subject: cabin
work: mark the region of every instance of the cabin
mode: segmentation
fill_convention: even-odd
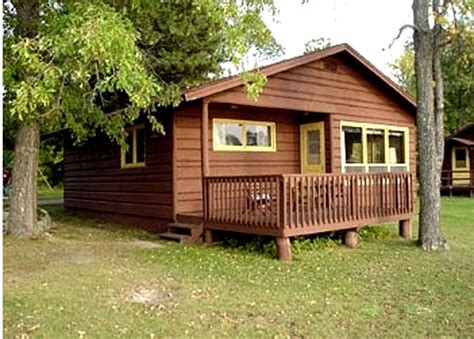
[[[441,180],[441,188],[442,192],[447,192],[451,197],[454,192],[467,193],[472,197],[474,197],[474,123],[466,126],[460,130],[445,138],[444,156]]]
[[[165,126],[166,135],[154,134],[146,122],[139,121],[127,129],[127,151],[111,143],[101,135],[78,148],[66,142],[64,161],[64,203],[66,208],[82,211],[111,221],[140,227],[183,242],[212,241],[214,232],[221,231],[271,236],[276,239],[279,259],[291,260],[290,237],[340,230],[345,232],[345,244],[355,247],[358,228],[372,224],[398,221],[401,236],[409,238],[414,210],[416,180],[415,133],[416,103],[392,81],[346,43],[270,65],[260,69],[269,79],[257,101],[249,100],[239,77],[224,78],[184,91],[182,105],[156,114]]]

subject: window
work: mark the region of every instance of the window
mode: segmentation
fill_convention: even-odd
[[[358,127],[343,127],[343,134],[345,142],[345,163],[363,163],[362,142],[362,128]]]
[[[367,158],[368,163],[375,164],[382,164],[385,162],[384,147],[384,130],[376,129],[367,129],[366,135],[367,137]]]
[[[276,139],[275,124],[270,122],[262,122],[238,120],[214,119],[213,124],[214,137],[213,138],[213,149],[217,151],[259,151],[263,152],[268,151],[276,151]]]
[[[455,168],[458,169],[467,169],[468,167],[467,160],[468,162],[467,149],[468,148],[453,148],[454,152],[454,158]]]
[[[408,128],[391,126],[380,125],[349,122],[341,122],[341,135],[343,172],[393,172],[408,171]]]
[[[311,130],[307,132],[307,141],[306,154],[307,164],[310,165],[320,165],[321,163],[321,152],[320,141],[321,137],[320,134],[321,134],[319,130]]]
[[[404,132],[398,131],[389,130],[389,164],[401,164],[405,163],[405,139]]]
[[[145,166],[145,130],[144,125],[138,125],[126,129],[127,136],[126,137],[126,142],[127,148],[122,148],[121,165],[123,167],[136,167]]]

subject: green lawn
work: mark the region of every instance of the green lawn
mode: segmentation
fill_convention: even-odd
[[[54,190],[44,189],[38,191],[38,195],[37,196],[39,200],[58,199],[62,199],[63,197],[63,189],[61,188],[54,188]]]
[[[40,202],[55,201],[59,199],[63,199],[64,194],[63,189],[64,188],[55,188],[52,190],[45,188],[41,188],[37,193],[37,198]],[[4,199],[3,197],[3,204],[7,206],[9,202],[9,198],[5,197]]]
[[[150,249],[137,247],[136,240],[156,240],[153,235],[54,211],[57,226],[50,235],[27,241],[4,237],[4,336],[11,338],[24,335],[52,338],[78,337],[143,338],[176,337],[333,337],[472,337],[474,330],[474,199],[452,198],[443,200],[444,231],[451,247],[451,251],[440,253],[425,253],[412,242],[399,239],[396,226],[383,226],[391,231],[385,239],[363,240],[354,251],[338,245],[295,253],[293,263],[280,262],[263,253],[218,245],[206,247],[200,245],[188,246],[156,241],[162,247]]]

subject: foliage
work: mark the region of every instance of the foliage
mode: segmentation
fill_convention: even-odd
[[[305,47],[304,54],[306,54],[321,50],[330,47],[332,44],[330,38],[326,38],[323,37],[319,38],[315,38],[309,41],[305,44]]]
[[[324,249],[334,247],[338,244],[340,244],[340,239],[339,234],[332,233],[328,234],[324,234],[316,236],[311,237],[305,236],[295,238],[291,243],[291,248],[294,253],[298,254],[306,252],[310,252]]]
[[[38,38],[13,38],[19,41],[6,46],[6,54],[10,62],[6,63],[10,76],[6,82],[10,93],[7,113],[23,124],[29,124],[37,120],[45,129],[56,130],[64,127],[70,130],[76,140],[81,141],[101,130],[107,133],[113,140],[123,141],[123,126],[137,118],[140,111],[151,107],[155,99],[162,91],[162,86],[148,74],[144,64],[142,52],[136,47],[137,35],[131,22],[108,6],[100,4],[79,4],[70,5],[67,12],[53,15],[41,30]],[[120,107],[110,98],[121,94],[123,103]]]
[[[394,63],[390,64],[390,66],[394,72],[394,75],[397,81],[408,94],[415,98],[416,96],[416,85],[414,61],[414,57],[413,44],[407,44],[403,52],[400,57],[396,59]]]
[[[48,185],[54,186],[61,185],[63,181],[63,173],[62,169],[63,165],[63,140],[58,136],[54,136],[42,141],[40,144],[39,159],[39,165],[38,169],[40,173],[40,177],[38,179],[38,185],[46,180],[48,181]]]
[[[366,240],[353,250],[338,246],[297,253],[290,265],[266,256],[221,246],[183,245],[159,241],[149,233],[89,219],[79,214],[73,215],[52,209],[50,214],[56,225],[49,234],[32,241],[4,237],[4,333],[5,337],[87,337],[99,338],[114,337],[140,338],[151,337],[155,338],[193,336],[198,337],[332,337],[470,337],[472,325],[472,259],[474,255],[472,224],[474,217],[471,198],[444,198],[443,203],[443,219],[452,250],[448,252],[426,253],[396,234],[397,226],[392,224],[390,236],[382,240]],[[133,303],[126,299],[127,293],[142,287],[159,291],[161,298],[156,304]],[[151,241],[164,247],[150,249],[133,247],[137,239]]]
[[[222,235],[217,240],[221,242],[224,248],[232,248],[247,252],[263,254],[268,257],[276,257],[277,251],[275,242],[272,237],[252,236],[245,235],[237,236],[234,234],[230,236]],[[310,236],[300,236],[291,239],[291,248],[293,253],[297,254],[335,247],[341,243],[343,232],[329,232]],[[392,233],[388,227],[380,226],[364,227],[358,230],[358,235],[362,241],[382,240],[390,237]]]
[[[381,240],[389,238],[391,234],[390,229],[387,227],[383,227],[377,226],[373,227],[369,226],[370,227],[364,227],[360,229],[359,229],[358,233],[359,237],[363,240]]]
[[[223,1],[205,0],[158,1],[146,0],[133,0],[125,7],[126,13],[140,32],[140,45],[147,58],[147,64],[154,74],[161,78],[169,85],[178,90],[203,83],[212,78],[221,76],[224,64],[230,62],[242,70],[244,66],[243,62],[248,53],[252,52],[254,57],[273,57],[281,53],[281,48],[276,42],[262,18],[263,11],[268,11],[274,15],[277,11],[272,1],[266,0]],[[108,0],[118,9],[123,8],[123,0]]]
[[[456,22],[439,17],[438,20],[443,21],[448,34],[447,41],[443,42],[442,59],[442,65],[444,84],[445,122],[445,130],[446,134],[450,134],[468,124],[474,122],[474,32],[472,24],[472,15],[462,15],[466,10],[459,9],[460,14],[456,18]],[[394,63],[390,65],[399,84],[412,96],[416,98],[416,87],[413,43],[409,42],[406,46],[402,54]]]
[[[229,236],[224,234],[217,238],[219,242],[221,242],[223,248],[231,248],[239,251],[243,251],[251,253],[257,253],[262,254],[268,257],[275,257],[277,252],[276,245],[274,239],[270,237],[243,235],[236,236],[235,234]]]

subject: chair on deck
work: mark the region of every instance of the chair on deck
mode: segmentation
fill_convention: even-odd
[[[276,197],[273,196],[271,187],[267,187],[264,183],[255,182],[247,183],[246,191],[246,195],[247,209],[251,211],[258,211],[264,214],[271,213]]]

